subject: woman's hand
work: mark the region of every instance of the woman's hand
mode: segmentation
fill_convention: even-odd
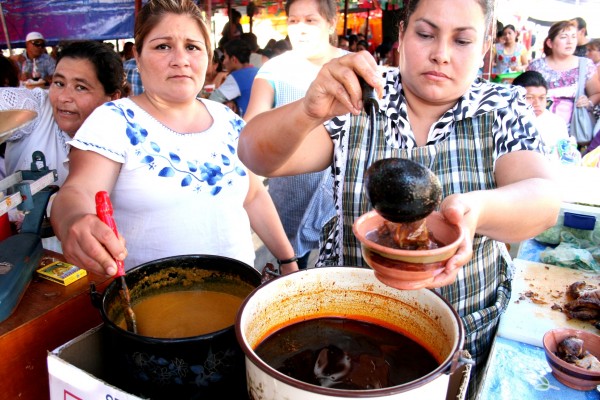
[[[441,212],[445,219],[450,223],[461,227],[463,231],[463,240],[460,244],[455,255],[448,260],[442,273],[435,277],[434,281],[426,287],[433,288],[442,287],[451,284],[455,281],[459,271],[462,267],[470,261],[473,255],[473,240],[477,224],[477,216],[478,212],[469,204],[463,201],[463,196],[459,194],[453,194],[444,199],[441,205]]]
[[[332,60],[323,66],[317,77],[310,86],[304,99],[304,107],[306,114],[315,119],[328,119],[334,116],[350,113],[359,114],[363,108],[361,87],[357,75],[361,76],[370,86],[374,87],[380,98],[383,90],[382,78],[374,58],[368,51],[355,52]]]
[[[575,102],[576,107],[582,108],[586,108],[590,110],[593,108],[593,105],[590,100],[586,95],[582,95],[577,99],[576,104]]]
[[[286,275],[299,270],[297,262],[292,262],[294,263],[290,263],[282,264],[279,268],[279,272],[272,263],[267,263],[263,269],[261,273],[261,283],[265,283],[275,279],[281,276]]]
[[[117,270],[115,259],[124,260],[127,255],[124,238],[120,235],[118,239],[112,230],[94,214],[86,214],[76,219],[61,236],[61,241],[64,257],[71,263],[92,272],[102,275],[112,276],[116,274]]]

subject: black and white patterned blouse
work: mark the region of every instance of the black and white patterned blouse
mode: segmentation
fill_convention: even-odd
[[[364,193],[363,175],[370,164],[382,158],[397,157],[412,159],[430,168],[442,182],[443,198],[451,194],[496,188],[494,170],[497,159],[510,152],[526,150],[543,152],[543,144],[532,122],[534,115],[525,101],[520,89],[479,80],[475,81],[464,96],[431,127],[426,145],[418,147],[409,121],[399,73],[390,70],[385,76],[386,81],[383,98],[379,103],[380,108],[372,121],[365,112],[357,116],[350,114],[334,118],[325,125],[335,145],[333,167],[335,181],[334,190],[336,217],[326,227],[323,233],[319,266],[334,265],[365,266],[360,250],[360,245],[352,233],[352,224],[361,215],[371,209]],[[485,359],[500,315],[506,307],[510,296],[510,258],[504,245],[485,236],[475,235],[473,259],[461,269],[455,283],[436,290],[452,304],[461,317],[467,333],[465,347],[478,362]]]

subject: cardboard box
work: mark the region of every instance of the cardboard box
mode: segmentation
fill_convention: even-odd
[[[101,356],[107,354],[109,343],[105,330],[104,325],[99,325],[56,349],[48,353],[47,361],[49,374],[50,400],[96,400],[100,399],[113,400],[149,400],[126,392],[111,384],[108,372],[111,368]],[[449,387],[446,400],[465,400],[466,392],[470,377],[471,365],[465,364],[458,367],[454,374],[450,378]]]
[[[87,275],[87,271],[69,263],[61,261],[56,261],[37,270],[38,275],[43,278],[60,284],[66,286],[86,276]]]
[[[114,386],[107,382],[110,365],[105,365],[102,355],[107,353],[108,341],[105,336],[103,325],[100,325],[52,351],[48,353],[47,361],[49,376],[50,400],[95,400],[99,399],[128,400],[142,400],[142,398],[128,393]]]

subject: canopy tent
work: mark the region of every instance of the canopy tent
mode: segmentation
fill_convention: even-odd
[[[3,33],[0,37],[0,47],[6,48],[9,44],[13,47],[24,47],[24,41],[28,32],[37,31],[43,34],[49,44],[53,44],[63,39],[96,39],[101,40],[132,36],[135,4],[133,0],[53,0],[49,1],[35,0],[0,0],[3,13]]]
[[[10,43],[14,47],[23,47],[26,34],[31,31],[40,31],[47,39],[48,43],[52,44],[64,39],[85,39],[108,40],[119,38],[129,38],[133,36],[133,31],[135,8],[146,0],[0,0],[3,25],[0,37],[0,48],[7,48]],[[549,22],[579,16],[590,18],[589,25],[590,36],[600,36],[600,24],[595,24],[591,17],[600,15],[600,0],[498,0],[498,18],[508,20],[514,17]],[[376,9],[393,10],[403,7],[404,0],[338,0],[340,10],[346,17],[349,13]],[[233,6],[237,7],[248,6],[251,0],[200,0],[199,4],[206,10],[209,18],[213,9]],[[253,0],[256,7],[269,7],[274,5],[281,10],[286,0]]]
[[[108,40],[133,37],[134,20],[135,10],[141,6],[147,0],[0,0],[0,8],[2,12],[2,33],[0,33],[0,48],[15,47],[24,47],[24,41],[28,32],[37,31],[43,34],[49,44],[54,44],[61,40],[87,39],[102,40]],[[247,6],[251,0],[200,0],[199,3],[209,16],[212,10],[219,8]],[[284,0],[254,0],[255,5],[264,7],[274,4],[282,5]]]

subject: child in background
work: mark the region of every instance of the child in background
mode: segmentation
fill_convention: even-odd
[[[547,95],[548,85],[542,74],[536,71],[526,71],[514,79],[512,85],[524,87],[526,91],[525,99],[533,108],[535,116],[534,123],[543,140],[547,152],[555,158],[557,155],[556,148],[559,140],[564,139],[568,141],[569,137],[567,126],[563,119],[557,115],[547,110]]]

